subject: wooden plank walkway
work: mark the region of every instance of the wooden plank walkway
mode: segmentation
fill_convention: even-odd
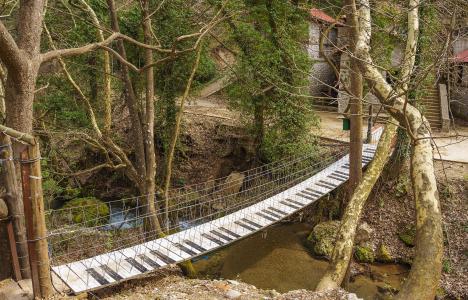
[[[168,236],[134,246],[59,266],[52,267],[53,272],[69,286],[74,293],[97,289],[139,276],[143,274],[168,265],[184,261],[204,254],[225,246],[261,230],[297,212],[343,184],[349,178],[349,155],[346,155],[323,170],[302,182],[282,192],[260,202],[223,217],[185,230]],[[372,160],[376,149],[376,145],[364,144],[363,149],[363,167]]]

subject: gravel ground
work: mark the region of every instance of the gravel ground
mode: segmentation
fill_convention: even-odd
[[[281,294],[273,290],[264,290],[258,289],[254,286],[242,282],[231,280],[210,280],[188,279],[178,276],[170,276],[150,284],[138,285],[119,293],[101,299],[114,299],[137,300],[144,299],[179,300],[200,300],[204,299],[208,300],[229,299],[247,300],[270,299],[286,300],[290,299],[301,300],[299,299],[348,300],[359,299],[353,294],[349,294],[342,290],[336,290],[324,293],[320,293],[303,290],[292,291],[284,294]]]

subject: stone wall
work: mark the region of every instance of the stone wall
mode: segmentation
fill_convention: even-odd
[[[456,87],[451,87],[451,92],[450,107],[453,114],[453,115],[462,119],[468,121],[468,86],[454,86]]]
[[[348,54],[344,52],[341,54],[340,63],[340,79],[338,97],[338,112],[343,113],[348,105],[349,99],[349,95],[345,91],[343,84],[349,85],[350,77],[350,69],[349,71],[350,58]],[[349,30],[343,26],[338,29],[338,47],[342,48],[348,44]]]
[[[330,93],[332,87],[336,81],[336,77],[334,71],[320,54],[320,24],[312,21],[309,26],[309,41],[308,50],[309,56],[313,61],[313,65],[310,74],[310,92],[311,96],[319,97],[323,97]],[[331,54],[337,41],[336,28],[330,31],[327,41],[324,41],[324,50],[327,55]]]
[[[465,50],[466,49],[468,49],[468,37],[466,36],[459,36],[453,43],[453,52],[455,55]]]

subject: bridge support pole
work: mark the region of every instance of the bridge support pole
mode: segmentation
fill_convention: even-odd
[[[45,298],[52,295],[53,291],[51,282],[50,265],[46,235],[46,227],[44,206],[43,199],[42,183],[39,144],[35,141],[31,144],[20,154],[21,162],[22,183],[23,195],[24,211],[26,223],[26,229],[28,244],[29,261],[31,270],[31,274],[34,296],[38,298]]]

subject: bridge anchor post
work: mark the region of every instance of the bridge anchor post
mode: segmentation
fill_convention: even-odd
[[[35,139],[35,142],[29,145],[21,152],[20,157],[22,181],[23,199],[29,259],[31,271],[31,275],[34,297],[37,298],[46,298],[53,293],[50,270],[50,264],[48,252],[48,247],[46,235],[46,227],[43,197],[39,143]]]

